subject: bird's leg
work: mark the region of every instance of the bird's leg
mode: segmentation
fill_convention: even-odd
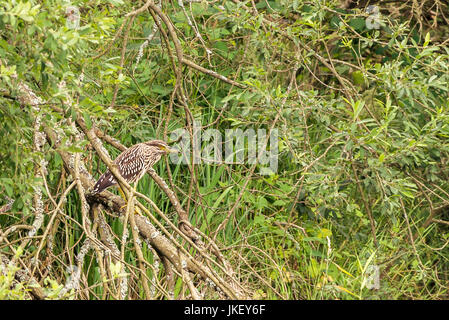
[[[126,198],[124,193],[121,187],[119,185],[118,188],[120,195],[122,198],[122,199],[126,201]],[[120,212],[121,211],[128,206],[127,205],[126,203],[125,205],[124,205],[120,208]]]
[[[118,186],[118,189],[120,194],[124,201],[125,200],[126,200],[125,194],[124,193],[120,186]],[[137,207],[135,207],[135,213],[142,215],[141,210]],[[133,193],[137,192],[136,191],[137,186],[137,182],[132,186],[133,190]],[[119,209],[122,210],[127,207],[127,204],[126,204]],[[129,199],[128,200],[129,202]]]

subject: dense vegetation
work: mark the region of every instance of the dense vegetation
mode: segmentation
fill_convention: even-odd
[[[0,7],[0,299],[140,299],[243,298],[268,299],[449,299],[449,55],[449,2],[444,0],[368,1],[315,0],[193,1],[56,0],[2,1]],[[276,172],[265,172],[258,163],[172,163],[166,157],[153,167],[180,201],[180,207],[148,173],[137,185],[136,202],[122,200],[116,187],[102,199],[89,196],[89,187],[107,167],[107,153],[113,160],[123,147],[155,138],[171,142],[171,133],[183,128],[191,133],[194,123],[223,132],[231,128],[278,130],[278,166]],[[178,255],[179,259],[166,255],[161,243]],[[194,228],[183,228],[183,211]],[[145,233],[145,222],[160,232]],[[127,191],[121,197],[134,197]]]

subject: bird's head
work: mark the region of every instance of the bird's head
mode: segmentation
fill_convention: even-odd
[[[154,147],[163,154],[176,153],[180,152],[176,149],[169,146],[165,141],[161,140],[153,140],[145,142],[146,145]]]

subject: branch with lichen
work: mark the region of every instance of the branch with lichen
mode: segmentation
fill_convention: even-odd
[[[209,279],[208,283],[213,287],[225,293],[228,297],[233,299],[242,298],[242,295],[231,288],[227,282],[222,279],[206,266],[190,255],[188,251],[181,247],[172,236],[165,230],[166,234],[170,235],[167,239],[153,224],[158,219],[154,219],[152,224],[147,217],[136,215],[134,218],[140,235],[147,239],[151,245],[159,253],[168,259],[180,275],[182,266],[179,262],[178,248],[181,248],[183,256],[182,261],[186,262],[186,267],[189,271],[199,275],[204,279]],[[102,204],[106,209],[124,215],[126,208],[126,204],[122,198],[107,191],[94,195],[88,195],[88,201]],[[66,169],[70,173],[74,175],[74,167],[70,160],[73,156],[66,151],[59,149],[61,140],[53,129],[46,127],[45,132],[50,142],[60,155]],[[91,176],[81,170],[79,177],[84,189],[88,189],[92,187],[95,182]],[[112,165],[108,156],[103,153],[98,145],[97,153],[101,154],[110,166],[111,171],[115,169]],[[124,189],[131,188],[116,171],[118,180],[122,183]],[[136,203],[147,215],[151,215],[150,211],[138,202]],[[102,143],[98,140],[90,140],[93,145]],[[94,130],[92,128],[86,136],[89,137],[93,134]],[[159,222],[158,227],[164,228]],[[120,259],[120,257],[115,258]]]
[[[42,104],[43,100],[34,93],[26,83],[19,81],[17,85],[18,91],[18,100],[21,105],[31,107],[33,118],[34,116],[33,141],[33,147],[35,152],[39,158],[38,162],[35,166],[35,178],[42,178],[42,174],[46,174],[46,162],[42,153],[42,149],[45,143],[45,136],[41,129],[42,120],[42,116],[40,113],[40,105]],[[41,185],[43,184],[38,182],[37,184],[33,186],[34,190],[33,203],[33,211],[35,218],[32,226],[34,227],[29,231],[28,236],[33,237],[41,227],[44,218],[43,214],[44,210],[42,190]],[[29,241],[27,241],[21,245],[23,249]]]

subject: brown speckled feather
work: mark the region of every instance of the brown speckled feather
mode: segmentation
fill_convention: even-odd
[[[136,144],[123,152],[114,160],[114,164],[116,164],[119,171],[123,178],[129,183],[133,183],[141,179],[148,169],[154,165],[161,157],[166,152],[157,147],[161,145],[166,145],[164,141],[155,140],[147,142]],[[93,194],[99,193],[109,187],[117,184],[116,180],[109,169],[99,178],[92,191]]]

